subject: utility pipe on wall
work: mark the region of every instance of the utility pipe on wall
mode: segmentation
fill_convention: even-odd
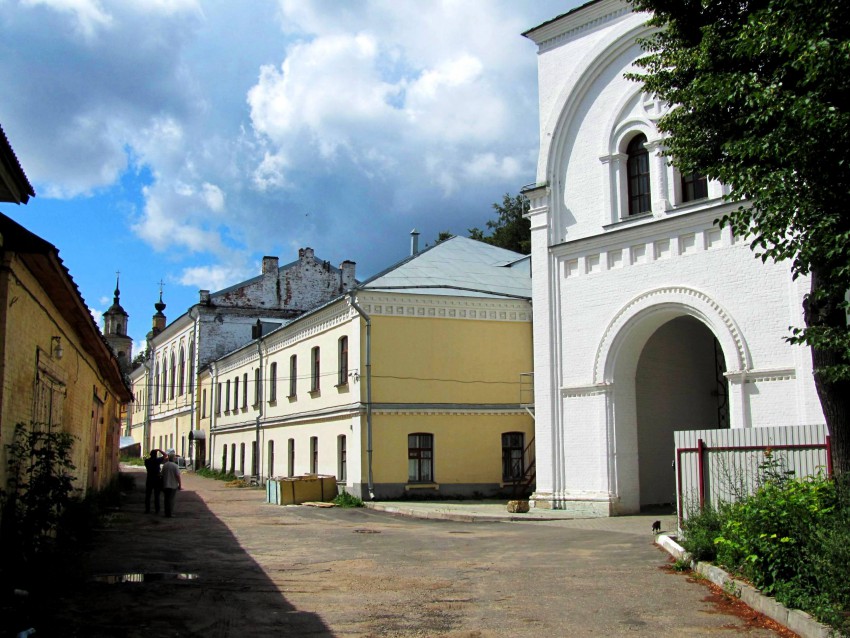
[[[365,376],[366,380],[366,411],[367,433],[367,463],[368,481],[367,486],[369,499],[374,501],[374,493],[372,467],[372,456],[373,452],[372,437],[372,400],[371,393],[372,389],[371,378],[371,317],[356,303],[356,292],[352,291],[348,294],[350,304],[364,320],[366,324],[366,357],[365,368],[366,372]]]

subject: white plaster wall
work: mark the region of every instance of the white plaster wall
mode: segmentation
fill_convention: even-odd
[[[612,511],[633,511],[639,504],[639,474],[636,395],[633,374],[645,343],[663,322],[683,314],[691,314],[707,325],[723,346],[729,382],[732,427],[823,422],[813,383],[809,353],[784,342],[790,325],[802,325],[801,302],[807,287],[805,279],[792,281],[788,264],[761,263],[746,243],[712,223],[737,205],[722,202],[723,185],[709,183],[709,200],[684,204],[678,202],[677,176],[657,151],[650,153],[653,207],[651,216],[623,218],[623,182],[616,168],[629,137],[642,131],[651,143],[661,141],[654,124],[664,108],[622,75],[642,53],[634,38],[646,35],[645,16],[631,14],[627,2],[602,0],[534,31],[530,36],[538,45],[541,145],[537,177],[539,186],[528,193],[531,200],[534,326],[536,438],[538,465],[537,496],[551,504],[610,496]]]

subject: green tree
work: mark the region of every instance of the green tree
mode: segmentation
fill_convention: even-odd
[[[512,196],[506,193],[501,204],[495,202],[492,206],[498,213],[498,218],[485,222],[490,234],[485,236],[485,232],[477,227],[468,229],[469,237],[484,242],[524,254],[529,254],[531,250],[530,235],[530,221],[522,217],[527,208],[527,199],[522,195]]]
[[[630,76],[672,107],[658,124],[666,138],[666,153],[683,173],[699,172],[732,188],[728,199],[745,203],[719,223],[729,224],[738,236],[747,237],[756,255],[763,260],[790,260],[794,277],[809,275],[811,287],[804,301],[805,326],[791,327],[789,341],[811,346],[816,386],[831,436],[834,468],[838,473],[850,471],[850,442],[848,420],[850,413],[850,332],[847,319],[847,292],[850,287],[850,217],[847,200],[850,189],[850,112],[850,14],[844,0],[632,0],[636,10],[653,12],[648,23],[657,30],[641,43],[647,53],[638,63],[645,73]]]

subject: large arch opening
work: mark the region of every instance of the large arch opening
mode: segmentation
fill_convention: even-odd
[[[635,374],[635,391],[640,507],[644,508],[675,503],[674,445],[672,432],[679,430],[729,428],[729,406],[725,359],[718,340],[705,324],[691,316],[680,316],[663,324],[649,337],[640,353]]]

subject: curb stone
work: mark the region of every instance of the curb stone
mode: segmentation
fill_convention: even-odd
[[[695,571],[731,595],[740,599],[755,611],[763,614],[804,638],[829,638],[836,634],[827,626],[817,621],[808,614],[800,610],[786,608],[773,598],[766,596],[753,587],[735,579],[724,570],[710,563],[690,561],[691,557],[674,539],[666,535],[658,535],[655,543],[678,560],[689,560]]]

